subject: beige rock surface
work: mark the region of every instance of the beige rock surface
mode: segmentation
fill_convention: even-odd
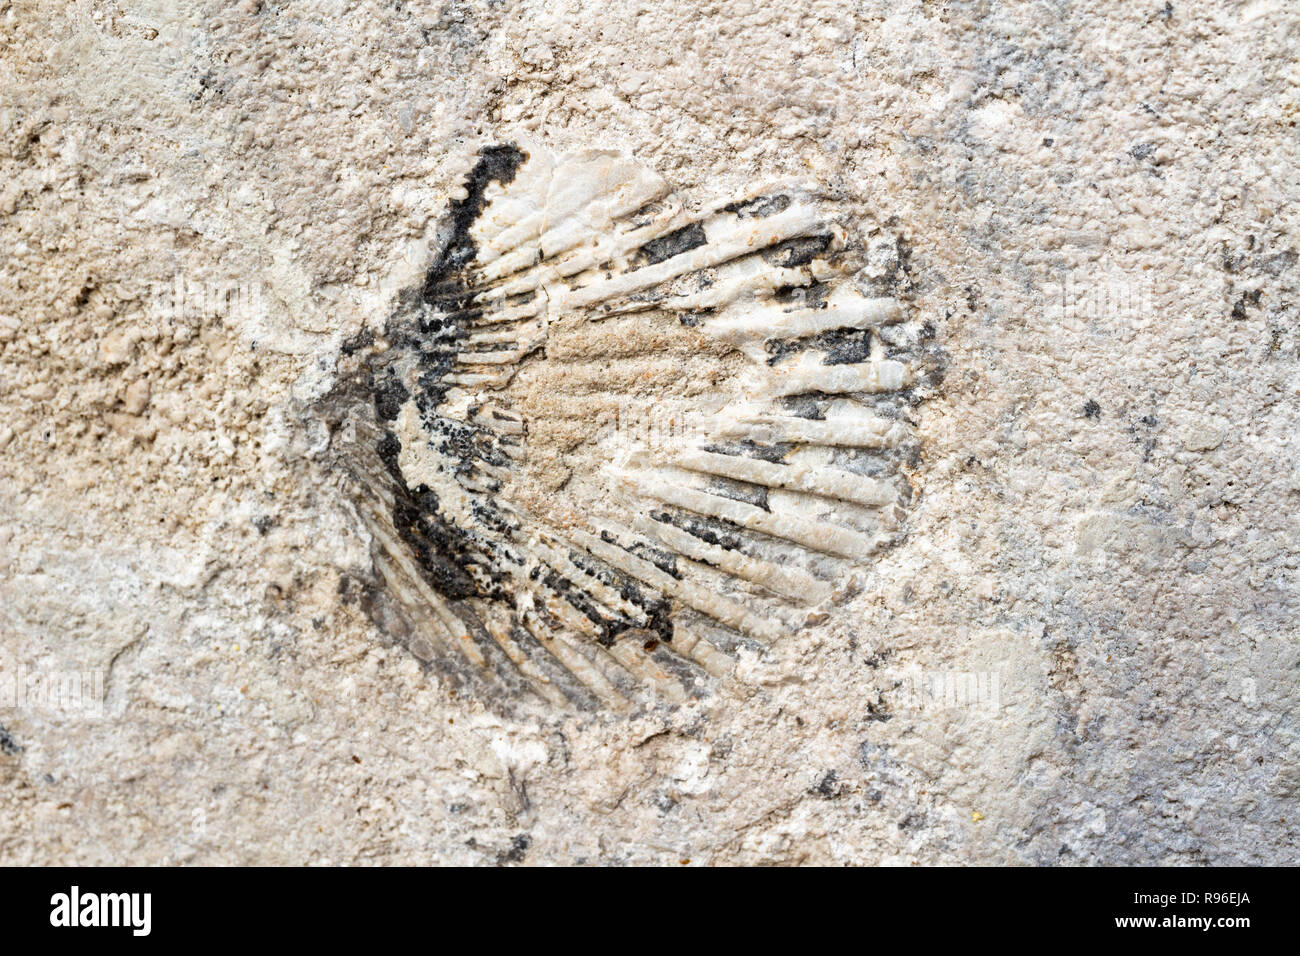
[[[1297,722],[1300,365],[1296,7],[1280,1],[1157,4],[541,2],[38,2],[0,1],[0,863],[1299,863],[1300,726]],[[440,220],[479,148],[527,135],[557,150],[594,146],[625,151],[695,196],[793,175],[816,177],[855,216],[889,221],[907,240],[915,309],[948,357],[942,389],[919,409],[922,459],[905,541],[862,569],[857,593],[823,623],[791,635],[772,659],[741,659],[748,689],[622,716],[554,710],[511,714],[457,694],[366,617],[356,587],[370,573],[369,539],[328,466],[310,404],[332,386],[340,344],[383,321],[428,265]]]

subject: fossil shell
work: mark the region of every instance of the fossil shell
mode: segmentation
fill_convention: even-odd
[[[351,398],[333,400],[334,445],[374,539],[380,590],[371,610],[420,657],[475,684],[582,706],[674,704],[726,682],[742,647],[769,654],[786,635],[824,618],[847,574],[895,538],[911,492],[906,475],[923,337],[895,292],[898,274],[873,284],[861,271],[864,246],[839,226],[815,189],[803,183],[775,186],[688,209],[659,176],[623,156],[598,150],[553,158],[542,149],[501,146],[485,150],[449,214],[445,243],[420,291],[405,298],[380,340],[366,336],[345,348]]]

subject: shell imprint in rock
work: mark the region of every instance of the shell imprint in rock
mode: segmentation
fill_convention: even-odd
[[[407,296],[380,340],[368,335],[344,348],[346,377],[362,395],[335,424],[345,465],[367,493],[360,496],[386,603],[373,612],[421,658],[482,686],[588,707],[674,704],[724,683],[745,646],[768,655],[783,638],[832,612],[837,585],[895,536],[912,491],[904,471],[916,454],[909,420],[925,338],[896,297],[900,274],[875,282],[852,270],[867,254],[823,209],[813,188],[786,184],[687,210],[660,177],[618,154],[592,150],[559,158],[501,145],[485,150],[450,213],[444,245],[419,293]]]

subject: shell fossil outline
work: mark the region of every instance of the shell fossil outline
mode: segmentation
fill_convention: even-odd
[[[486,147],[451,207],[423,287],[404,295],[381,336],[365,331],[342,348],[338,388],[317,407],[330,429],[330,458],[372,539],[373,580],[343,596],[360,599],[380,627],[458,685],[492,699],[620,709],[678,703],[730,682],[742,648],[769,655],[786,634],[825,618],[853,570],[900,537],[917,455],[911,413],[935,373],[932,334],[907,314],[906,246],[882,231],[877,241],[893,249],[892,269],[874,278],[862,266],[864,246],[837,221],[813,185],[786,182],[689,209],[661,177],[622,154],[597,149],[556,156],[538,146]]]

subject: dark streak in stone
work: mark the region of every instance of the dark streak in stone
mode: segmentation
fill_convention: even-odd
[[[789,207],[791,203],[790,196],[783,194],[772,196],[761,196],[745,201],[729,204],[723,207],[724,211],[731,212],[741,219],[750,218],[764,218],[783,211]]]
[[[6,756],[15,756],[22,752],[24,748],[20,745],[10,732],[2,725],[0,725],[0,752]]]
[[[784,268],[790,268],[808,264],[828,249],[832,241],[832,236],[828,234],[798,237],[784,241],[760,251],[760,255],[768,264]]]
[[[706,238],[702,225],[696,222],[652,240],[641,246],[633,261],[634,268],[656,264],[706,244]]]

